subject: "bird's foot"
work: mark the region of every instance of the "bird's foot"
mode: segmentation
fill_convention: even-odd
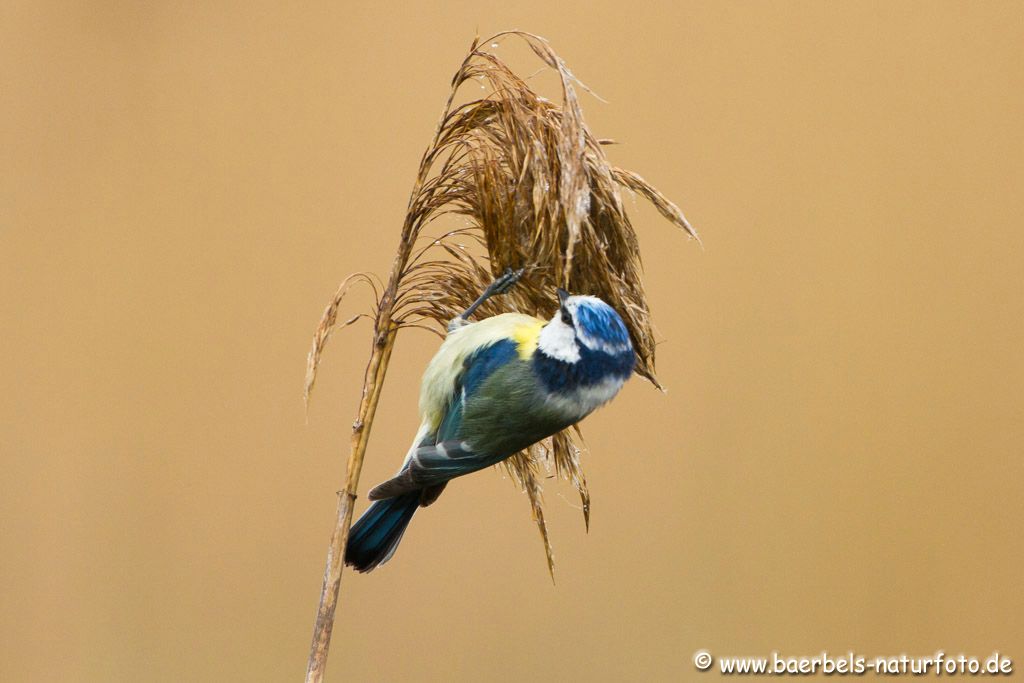
[[[507,293],[521,278],[525,272],[525,268],[514,269],[508,269],[500,276],[491,283],[474,303],[455,319],[449,323],[449,331],[456,329],[482,304],[489,298],[494,295]]]
[[[525,272],[525,268],[514,269],[508,268],[504,273],[491,283],[487,290],[491,295],[496,294],[503,294],[509,291],[522,277]]]

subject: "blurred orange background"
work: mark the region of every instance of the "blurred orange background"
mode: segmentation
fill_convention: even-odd
[[[705,239],[702,251],[640,201],[631,212],[640,235],[666,396],[635,379],[612,405],[585,422],[593,524],[586,534],[571,486],[551,480],[546,498],[558,578],[553,587],[525,497],[495,470],[452,485],[440,503],[417,516],[393,563],[368,576],[345,574],[328,680],[690,680],[695,649],[726,655],[857,651],[866,655],[1003,652],[1024,664],[1022,449],[1024,445],[1024,228],[1024,9],[1020,3],[528,3],[441,4],[8,2],[0,10],[0,319],[3,325],[0,408],[0,678],[6,681],[299,680],[304,670],[326,550],[369,342],[365,323],[332,338],[307,423],[301,397],[305,356],[318,317],[343,276],[358,269],[387,273],[418,159],[432,134],[452,76],[474,36],[516,27],[546,36],[579,77],[609,102],[582,98],[594,133],[625,143],[608,150],[613,162],[639,172],[679,203]],[[394,471],[414,432],[418,377],[438,341],[415,329],[400,336],[364,469],[362,491]],[[346,310],[365,310],[370,297],[357,291]]]

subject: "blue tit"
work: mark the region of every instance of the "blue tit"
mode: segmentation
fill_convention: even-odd
[[[368,492],[372,503],[351,529],[344,560],[358,571],[368,572],[392,557],[416,509],[433,504],[450,480],[488,467],[576,423],[613,398],[633,372],[635,355],[626,325],[616,310],[595,296],[572,296],[559,288],[559,308],[550,321],[515,313],[501,314],[472,323],[465,319],[487,296],[506,290],[523,273],[519,271],[501,277],[464,313],[452,322],[446,339],[425,370],[419,399],[420,427],[398,474]]]

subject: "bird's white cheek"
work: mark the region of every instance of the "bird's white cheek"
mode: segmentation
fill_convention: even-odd
[[[549,357],[565,362],[574,363],[580,361],[580,352],[576,342],[574,329],[556,317],[541,330],[538,341],[538,350]]]

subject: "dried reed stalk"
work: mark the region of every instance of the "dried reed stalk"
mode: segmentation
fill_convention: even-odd
[[[561,285],[574,292],[598,295],[618,310],[625,320],[638,354],[637,372],[659,387],[654,374],[654,340],[641,280],[638,241],[622,203],[620,186],[649,199],[663,216],[696,239],[696,234],[678,207],[638,175],[612,166],[605,157],[602,141],[593,136],[585,124],[575,88],[582,85],[542,37],[513,30],[474,43],[453,79],[450,95],[432,141],[420,163],[390,275],[380,289],[370,275],[359,273],[347,279],[326,309],[315,335],[307,366],[306,398],[314,385],[318,363],[350,284],[360,281],[372,287],[377,303],[373,315],[350,318],[344,326],[366,316],[374,319],[373,346],[364,378],[362,399],[352,433],[345,485],[340,493],[336,523],[330,542],[306,681],[322,681],[339,592],[344,553],[366,447],[396,334],[403,327],[423,327],[443,336],[448,321],[466,308],[493,278],[508,268],[527,267],[528,273],[509,294],[487,300],[479,314],[480,318],[513,310],[549,318],[555,310],[554,287]],[[584,520],[589,525],[590,498],[573,435],[568,430],[505,461],[506,470],[527,495],[544,544],[549,570],[553,574],[553,556],[544,521],[540,479],[542,469],[570,481],[581,497]],[[561,103],[540,96],[487,47],[511,36],[521,40],[560,78]],[[464,84],[475,81],[488,85],[489,94],[456,106],[456,96]],[[423,231],[437,219],[460,216],[464,224],[432,238]]]

